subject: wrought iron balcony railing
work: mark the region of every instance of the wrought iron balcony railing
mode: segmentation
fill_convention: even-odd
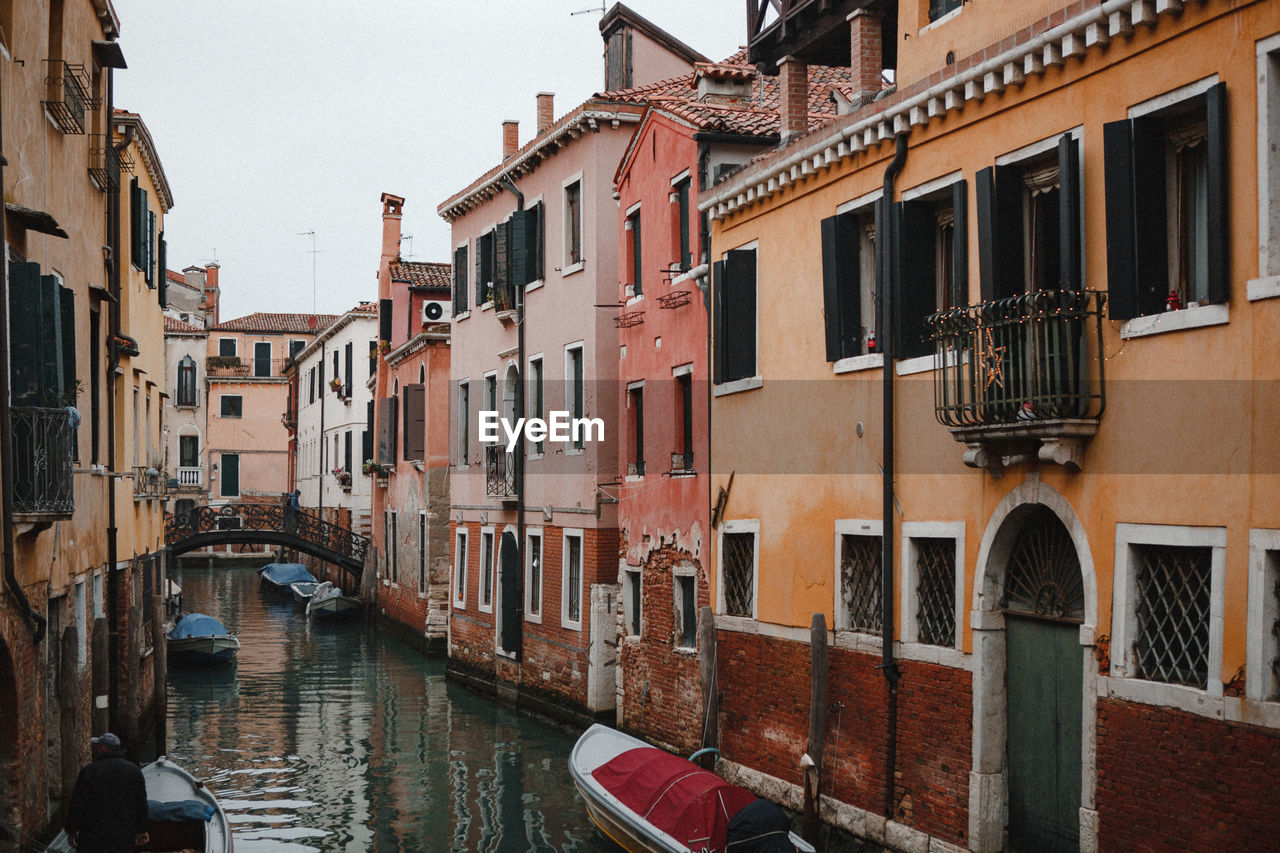
[[[104,192],[113,192],[119,190],[119,176],[123,168],[120,154],[107,134],[92,134],[89,151],[90,160],[89,172],[100,190]]]
[[[134,497],[160,497],[163,492],[164,477],[162,471],[155,467],[147,466],[138,466],[133,469]]]
[[[935,342],[935,409],[938,420],[947,427],[960,428],[1056,419],[1099,418],[1105,404],[1101,333],[1101,317],[1106,295],[1098,291],[1042,291],[937,313],[926,320]]]
[[[20,514],[68,514],[74,511],[73,481],[72,476],[76,430],[72,425],[72,412],[66,408],[13,407],[11,411],[14,452],[14,512]]]
[[[89,78],[84,66],[65,62],[59,59],[44,60],[47,95],[43,104],[63,133],[76,135],[85,134],[85,110],[100,108],[100,101],[93,97]]]
[[[282,358],[263,359],[243,358],[236,356],[208,356],[206,360],[206,371],[208,376],[212,378],[258,378],[281,377],[286,359]]]
[[[506,451],[503,447],[496,445],[489,445],[484,448],[485,455],[486,497],[517,498],[516,477],[517,459],[514,453]]]

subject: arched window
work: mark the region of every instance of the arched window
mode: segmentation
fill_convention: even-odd
[[[425,368],[425,364],[420,363],[419,378],[418,383],[425,385],[426,377]]]
[[[176,405],[195,407],[197,403],[196,380],[196,363],[190,355],[185,355],[178,365],[177,390],[177,398]]]

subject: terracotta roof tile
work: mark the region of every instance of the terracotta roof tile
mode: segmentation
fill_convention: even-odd
[[[166,270],[166,276],[168,280],[178,283],[185,283],[185,278],[182,273],[171,270]]]
[[[187,333],[204,334],[206,330],[202,328],[189,324],[165,314],[164,319],[164,333]]]
[[[397,261],[390,264],[390,273],[392,281],[407,281],[412,287],[438,288],[448,289],[452,286],[451,265],[447,263]]]
[[[223,331],[301,333],[313,333],[321,331],[338,319],[339,315],[325,314],[316,315],[297,313],[266,313],[258,312],[213,325],[210,330]],[[315,325],[311,325],[314,317]]]

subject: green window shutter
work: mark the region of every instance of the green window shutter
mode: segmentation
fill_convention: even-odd
[[[954,217],[952,259],[952,295],[951,304],[956,307],[967,305],[969,301],[968,275],[969,271],[968,260],[967,209],[967,181],[962,179],[952,185],[953,213]]]
[[[56,277],[49,275],[40,278],[40,323],[38,327],[45,338],[41,345],[40,359],[41,369],[40,405],[47,406],[57,405],[57,398],[63,387],[63,356],[61,310],[58,281]]]
[[[529,219],[527,211],[518,210],[514,212],[506,225],[509,237],[508,249],[510,284],[516,287],[522,287],[529,282],[528,273],[529,266],[528,223]]]
[[[531,258],[530,280],[541,280],[544,276],[544,247],[545,237],[544,216],[545,208],[543,202],[538,202],[532,209],[532,231],[530,235]]]
[[[995,268],[996,259],[995,230],[994,167],[988,167],[979,171],[976,176],[976,199],[977,205],[980,290],[980,301],[990,301],[996,299]]]
[[[11,350],[10,367],[11,397],[14,405],[38,406],[42,381],[42,345],[45,338],[44,327],[40,322],[40,295],[41,279],[39,263],[11,262],[9,266],[9,309],[11,321],[15,330],[19,328],[17,318],[22,318],[22,325],[29,330],[26,334],[16,333],[11,336],[10,346]]]
[[[239,477],[239,455],[223,453],[221,457],[221,471],[220,496],[225,497],[235,497],[240,494]]]
[[[1080,265],[1081,253],[1080,185],[1079,168],[1079,143],[1067,133],[1059,138],[1058,151],[1059,183],[1059,249],[1061,278],[1060,287],[1065,290],[1080,290],[1083,284]]]
[[[1206,153],[1207,166],[1208,300],[1214,303],[1228,302],[1230,277],[1229,258],[1230,236],[1228,218],[1228,168],[1226,83],[1218,83],[1206,93],[1207,148]]]
[[[60,326],[62,381],[63,400],[70,405],[77,390],[76,345],[75,312],[74,290],[61,286],[58,291],[60,303]]]
[[[145,278],[148,287],[154,288],[156,284],[155,280],[156,254],[155,250],[157,237],[156,232],[156,218],[154,213],[148,210],[145,215],[147,220],[146,239],[146,255]]]
[[[140,213],[142,209],[140,202],[140,189],[138,185],[138,180],[135,176],[130,183],[130,262],[136,268],[142,269],[143,263],[143,253],[141,239],[142,224],[140,220]]]
[[[1157,117],[1149,116],[1132,120],[1132,155],[1135,269],[1138,314],[1160,313],[1165,309],[1169,288],[1168,247],[1168,221],[1166,199],[1166,134],[1163,121]]]
[[[167,307],[167,243],[164,237],[164,233],[162,230],[159,235],[158,246],[158,298],[159,304],[162,309]]]
[[[468,307],[467,278],[468,266],[468,246],[461,246],[456,249],[454,255],[454,274],[453,311],[455,315],[466,311]]]
[[[823,300],[826,361],[831,362],[857,354],[860,348],[861,323],[860,310],[860,271],[858,221],[856,214],[846,213],[821,220],[821,233],[823,272]]]
[[[725,369],[728,346],[725,336],[725,288],[724,261],[716,261],[713,265],[713,382],[718,383],[725,381]]]
[[[725,331],[728,348],[725,379],[729,381],[755,376],[756,371],[756,334],[757,330],[756,303],[756,250],[733,250],[726,253],[725,264],[725,306],[727,310]]]
[[[934,350],[928,338],[925,319],[936,310],[937,273],[936,256],[937,223],[934,203],[922,201],[906,201],[898,205],[901,222],[899,247],[901,270],[899,290],[892,302],[895,315],[895,325],[891,336],[895,358],[911,358],[930,354]]]
[[[1109,318],[1116,320],[1127,320],[1139,314],[1136,274],[1132,147],[1132,127],[1127,119],[1103,125],[1105,203]]]

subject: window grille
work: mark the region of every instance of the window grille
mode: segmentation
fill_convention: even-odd
[[[1151,680],[1206,688],[1208,672],[1211,548],[1135,544],[1134,551],[1137,568],[1137,640],[1134,647],[1138,677]]]
[[[725,533],[723,539],[723,572],[725,612],[732,616],[753,617],[754,555],[755,533]]]
[[[953,647],[955,643],[955,541],[951,539],[929,538],[914,540],[917,551],[917,610],[918,642],[947,647]]]
[[[841,569],[841,599],[847,621],[845,627],[856,632],[879,635],[882,631],[881,577],[882,545],[880,536],[843,535],[842,540]]]
[[[567,592],[567,619],[572,622],[581,622],[581,559],[582,541],[580,537],[570,535],[566,540],[568,565]]]

